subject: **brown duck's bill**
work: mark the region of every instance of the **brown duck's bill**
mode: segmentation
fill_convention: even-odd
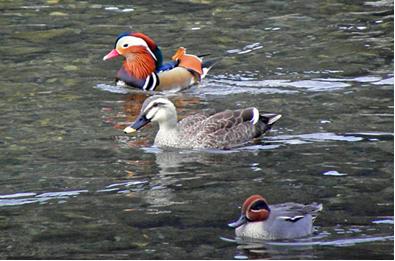
[[[150,122],[151,121],[147,119],[145,115],[140,115],[135,121],[134,123],[124,129],[125,134],[129,134],[134,132],[141,128]]]
[[[232,228],[236,228],[248,222],[248,221],[245,215],[241,215],[239,219],[236,221],[228,224],[228,226]]]

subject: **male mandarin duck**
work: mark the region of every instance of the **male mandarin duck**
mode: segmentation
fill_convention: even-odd
[[[313,231],[313,223],[317,215],[323,209],[322,204],[312,203],[307,205],[295,203],[287,203],[272,205],[269,206],[265,198],[260,195],[253,195],[246,199],[242,207],[240,218],[236,221],[228,224],[231,228],[236,228],[236,236],[242,238],[247,238],[269,240],[291,239],[303,237],[310,235]]]
[[[104,56],[102,60],[107,60],[121,55],[125,58],[123,64],[116,77],[116,81],[118,85],[126,85],[138,88],[143,90],[158,91],[174,89],[184,89],[192,85],[201,81],[214,64],[216,60],[211,60],[203,62],[198,56],[186,54],[186,48],[180,47],[172,58],[172,61],[162,65],[163,60],[162,53],[160,49],[154,41],[148,36],[139,32],[127,32],[119,35],[116,39],[114,49]]]
[[[192,149],[226,149],[242,145],[262,135],[267,131],[271,129],[271,126],[281,118],[280,114],[267,113],[267,114],[260,113],[257,108],[253,107],[236,110],[227,110],[210,116],[202,113],[191,115],[178,122],[176,109],[173,103],[164,96],[155,95],[146,99],[142,106],[140,114],[137,118],[134,123],[124,129],[124,133],[132,133],[151,122],[157,122],[159,125],[159,130],[156,135],[154,145],[161,147],[168,147]]]

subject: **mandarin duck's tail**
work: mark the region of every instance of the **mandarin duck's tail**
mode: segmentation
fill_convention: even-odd
[[[212,58],[214,59],[204,60],[202,63],[202,70],[203,72],[201,76],[201,79],[205,78],[205,77],[209,71],[215,64],[221,60],[221,58]],[[198,56],[201,57],[203,56]]]
[[[176,61],[178,61],[178,65],[188,69],[188,70],[192,72],[196,75],[198,76],[199,81],[205,77],[209,71],[219,59],[212,59],[204,61],[203,62],[203,57],[210,55],[208,54],[194,55],[190,55],[186,53],[186,49],[184,47],[180,47],[173,56],[172,59]]]

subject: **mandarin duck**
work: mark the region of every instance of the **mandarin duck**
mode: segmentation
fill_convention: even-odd
[[[281,115],[272,113],[262,114],[257,109],[253,107],[237,110],[227,110],[210,116],[200,113],[189,116],[178,122],[176,109],[173,103],[163,96],[156,95],[150,97],[145,100],[142,106],[141,111],[134,123],[124,129],[124,133],[131,133],[141,128],[150,122],[157,122],[159,125],[159,130],[156,135],[154,145],[161,147],[168,147],[198,149],[226,149],[239,146],[251,140],[260,136],[270,129],[273,124],[281,118]]]
[[[116,81],[117,85],[126,85],[144,90],[159,91],[174,89],[184,89],[196,83],[200,82],[215,63],[215,59],[203,62],[200,57],[186,53],[186,49],[182,47],[178,48],[170,63],[162,64],[163,60],[162,53],[160,49],[154,41],[148,36],[142,33],[136,32],[127,32],[119,35],[115,42],[114,49],[104,56],[102,60],[108,60],[120,55],[124,57],[123,65],[116,75]]]
[[[242,207],[240,219],[227,225],[233,228],[236,228],[235,233],[237,237],[244,238],[270,240],[290,239],[304,237],[313,233],[313,223],[318,214],[323,209],[322,204],[312,203],[307,205],[295,203],[287,203],[271,205],[269,206],[265,198],[260,195],[253,195],[246,199]]]

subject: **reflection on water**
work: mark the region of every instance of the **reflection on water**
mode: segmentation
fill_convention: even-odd
[[[381,241],[394,241],[394,236],[384,236],[376,237],[374,236],[352,237],[352,234],[361,234],[363,228],[349,228],[346,233],[347,237],[330,240],[335,236],[327,231],[306,239],[300,239],[289,241],[247,241],[239,239],[235,240],[231,240],[224,238],[221,239],[231,242],[234,241],[238,244],[236,252],[234,256],[235,259],[247,259],[252,257],[258,259],[266,258],[280,259],[284,259],[290,256],[295,255],[303,257],[305,259],[313,259],[317,258],[314,246],[339,247],[348,247],[360,244]],[[337,232],[337,234],[342,234],[344,233]]]
[[[0,257],[23,259],[251,259],[393,259],[393,1],[222,1],[153,1],[148,2],[112,1],[16,1],[1,1],[0,94],[2,98],[0,124]],[[180,93],[164,92],[177,106],[179,119],[203,110],[219,111],[254,106],[263,111],[278,111],[283,117],[267,135],[247,146],[226,151],[164,150],[152,146],[157,127],[154,123],[131,136],[124,135],[122,129],[134,120],[148,94],[113,85],[115,72],[121,61],[102,62],[102,56],[118,33],[130,30],[145,32],[158,42],[165,56],[169,58],[180,45],[195,53],[210,53],[210,57],[221,59],[202,83]],[[242,242],[234,239],[234,231],[225,225],[240,211],[238,202],[254,193],[264,194],[271,203],[321,201],[325,208],[316,221],[317,232],[312,237],[288,242]]]

